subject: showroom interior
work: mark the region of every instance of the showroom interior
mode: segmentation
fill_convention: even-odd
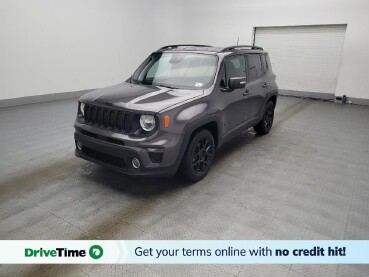
[[[36,0],[0,0],[0,240],[365,240],[369,239],[369,94],[368,86],[369,50],[369,2],[365,0],[290,0],[232,1],[158,0],[70,0],[58,1]],[[250,128],[218,149],[208,175],[199,182],[190,182],[178,176],[154,177],[130,176],[75,157],[74,124],[78,109],[78,98],[93,90],[125,82],[146,58],[161,47],[174,44],[194,44],[224,47],[234,45],[258,45],[268,52],[279,89],[273,127],[268,135],[259,136]],[[369,276],[369,265],[334,264],[216,265],[108,265],[4,265],[0,266],[0,276],[293,276]]]

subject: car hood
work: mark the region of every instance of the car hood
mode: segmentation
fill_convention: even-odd
[[[195,90],[173,89],[157,86],[150,86],[135,84],[126,82],[108,87],[95,90],[83,95],[80,99],[81,102],[102,104],[110,106],[132,110],[136,110],[157,112],[193,98],[198,97],[203,95],[203,90]]]

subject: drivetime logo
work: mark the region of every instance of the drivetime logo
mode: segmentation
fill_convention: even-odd
[[[102,257],[103,253],[103,248],[101,246],[97,245],[94,245],[90,247],[89,252],[90,257],[94,259],[98,259]]]
[[[25,257],[69,257],[67,258],[74,257],[86,257],[87,251],[84,249],[79,249],[81,250],[75,249],[61,248],[49,249],[45,249],[41,248],[37,249],[25,248]],[[89,248],[89,249],[88,253],[91,258],[96,259],[100,259],[103,255],[103,248],[99,245],[94,245]]]

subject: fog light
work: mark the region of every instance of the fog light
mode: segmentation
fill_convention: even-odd
[[[132,166],[136,169],[140,167],[140,162],[137,158],[133,158],[132,161]]]
[[[76,145],[78,149],[78,150],[82,150],[82,144],[78,141],[77,140]]]

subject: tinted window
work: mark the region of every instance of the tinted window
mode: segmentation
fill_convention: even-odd
[[[224,62],[222,79],[221,80],[221,86],[227,86],[230,78],[235,77],[244,77],[246,76],[245,71],[246,73],[245,63],[245,59],[244,55],[235,55],[237,56],[233,56],[225,58]]]
[[[267,71],[267,67],[266,56],[265,54],[263,55],[261,55],[261,59],[263,72],[266,72]]]
[[[227,87],[226,77],[224,65],[223,65],[221,73],[221,77],[220,86],[225,87]]]
[[[250,81],[254,80],[258,78],[262,75],[262,68],[260,56],[259,54],[249,54],[247,55],[248,59],[248,73],[249,79]]]

